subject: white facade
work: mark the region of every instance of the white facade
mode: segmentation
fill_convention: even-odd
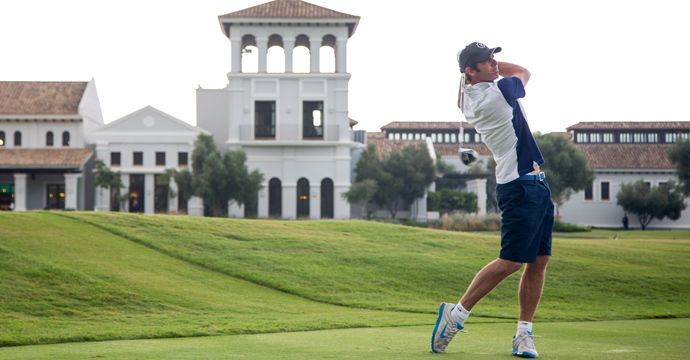
[[[264,175],[263,189],[258,192],[258,204],[255,215],[261,218],[274,217],[289,219],[304,218],[316,219],[325,218],[350,219],[350,205],[340,196],[351,188],[351,148],[363,148],[363,144],[352,142],[348,110],[348,83],[351,75],[346,72],[346,55],[347,41],[359,17],[341,18],[238,18],[226,15],[219,18],[225,35],[230,39],[232,50],[229,83],[225,89],[197,89],[197,124],[213,133],[215,142],[221,153],[231,149],[242,149],[247,155],[247,165],[250,171],[257,169]],[[310,49],[308,72],[301,73],[294,72],[294,51],[299,45]],[[324,46],[334,49],[335,72],[321,72],[320,49]],[[258,72],[243,73],[242,56],[251,47],[258,55]],[[278,72],[268,72],[268,51],[275,47],[282,49],[283,65]],[[229,217],[244,217],[247,209],[230,203]]]
[[[209,133],[202,129],[195,127],[152,107],[148,106],[104,126],[89,134],[89,140],[96,144],[96,158],[102,160],[107,167],[114,171],[120,171],[124,187],[120,192],[128,194],[129,200],[124,202],[123,207],[111,203],[110,190],[95,186],[95,211],[109,211],[118,209],[123,211],[140,212],[150,214],[158,212],[165,213],[178,213],[179,196],[173,180],[168,185],[159,177],[165,173],[165,169],[173,169],[180,170],[190,165],[194,142],[200,133]],[[203,206],[199,200],[192,198],[187,205],[187,213],[191,215],[203,216]],[[135,209],[134,199],[140,208]],[[171,189],[175,196],[171,196]]]
[[[617,195],[623,183],[629,184],[641,179],[653,186],[657,186],[661,183],[667,183],[671,180],[679,182],[672,169],[664,171],[616,170],[611,171],[597,170],[595,179],[592,188],[592,200],[585,199],[585,192],[581,191],[571,196],[571,199],[561,206],[559,212],[563,222],[575,224],[606,228],[623,228],[622,219],[625,212],[617,203]],[[690,229],[690,205],[686,199],[686,204],[689,208],[683,211],[680,219],[673,221],[666,218],[662,220],[654,219],[649,223],[647,229]],[[639,221],[634,214],[629,214],[630,228],[635,229],[641,229]],[[608,183],[609,191],[608,200],[606,196],[606,183]]]

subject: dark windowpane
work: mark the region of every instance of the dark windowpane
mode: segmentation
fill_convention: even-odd
[[[17,131],[14,135],[14,146],[21,146],[22,144],[22,139],[21,132]]]
[[[276,105],[275,101],[257,101],[255,104],[255,137],[261,138],[262,137],[275,138],[276,110]]]
[[[133,155],[133,165],[143,165],[143,152],[134,152]]]
[[[120,152],[111,152],[110,157],[111,158],[110,161],[111,166],[120,166],[121,164],[121,157]]]
[[[601,182],[601,200],[610,200],[609,182]]]
[[[46,135],[46,146],[53,146],[54,140],[53,134],[52,132],[48,132]]]
[[[165,166],[166,164],[166,156],[165,152],[156,152],[156,165],[159,166]]]
[[[304,178],[300,178],[297,183],[297,218],[305,218],[309,217],[310,212],[309,205],[309,181]]]
[[[54,185],[47,185],[47,196],[46,207],[49,209],[65,209],[65,184],[56,184]]]
[[[69,132],[65,131],[62,135],[62,145],[65,146],[70,146],[70,136]]]
[[[305,101],[303,104],[303,138],[323,138],[323,101]]]
[[[188,164],[188,153],[186,152],[179,152],[178,155],[178,166],[187,166]]]
[[[590,185],[586,188],[585,189],[585,200],[592,200],[593,198],[593,194],[592,185]]]
[[[0,146],[5,146],[5,133],[4,131],[0,131]]]
[[[274,178],[269,181],[269,217],[282,217],[282,185],[280,179]]]

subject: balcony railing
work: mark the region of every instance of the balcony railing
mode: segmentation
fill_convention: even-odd
[[[310,126],[304,126],[297,124],[279,124],[276,126],[264,126],[245,124],[239,125],[239,140],[243,141],[254,140],[276,140],[287,141],[314,140],[339,141],[339,131],[340,127],[338,125]]]

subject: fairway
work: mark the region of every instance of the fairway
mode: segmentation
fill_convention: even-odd
[[[455,302],[480,268],[496,257],[500,239],[496,234],[462,233],[361,221],[295,221],[200,218],[177,216],[84,212],[0,212],[0,342],[0,359],[401,359],[432,358],[430,338],[440,301]],[[690,232],[633,232],[615,239],[602,239],[554,238],[554,251],[534,329],[541,358],[559,359],[594,358],[600,359],[687,358],[690,328]],[[462,334],[450,345],[444,358],[511,358],[509,349],[517,315],[518,273],[505,280],[475,308],[467,324],[470,334]]]
[[[61,359],[116,359],[120,360],[149,359],[173,360],[202,359],[208,360],[233,359],[273,360],[278,359],[360,359],[375,360],[450,359],[518,359],[510,354],[510,338],[514,332],[514,324],[467,324],[468,334],[459,334],[450,345],[445,355],[433,354],[429,349],[432,326],[332,330],[289,333],[228,336],[174,339],[118,341],[0,348],[0,360]],[[543,337],[535,340],[541,358],[557,360],[584,359],[625,360],[650,359],[687,359],[690,352],[690,343],[687,335],[690,331],[690,319],[667,319],[663,320],[645,320],[535,324],[535,331]]]

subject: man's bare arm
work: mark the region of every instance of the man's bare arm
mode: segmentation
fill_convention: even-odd
[[[525,68],[515,64],[504,62],[498,62],[499,71],[499,75],[503,77],[518,77],[522,82],[525,87],[532,74]]]

